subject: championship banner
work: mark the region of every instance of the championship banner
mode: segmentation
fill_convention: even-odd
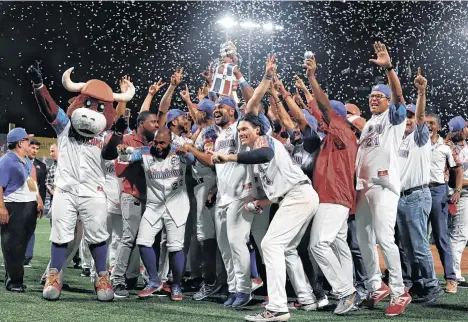
[[[221,95],[231,96],[234,79],[234,69],[236,65],[231,63],[227,63],[219,66],[216,71],[211,89],[212,92],[215,92]]]

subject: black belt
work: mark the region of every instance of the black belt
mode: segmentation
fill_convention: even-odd
[[[311,184],[312,183],[308,180],[304,180],[299,182],[294,186],[298,186],[307,184]],[[283,200],[287,193],[282,196],[278,198],[278,203],[279,203]]]
[[[441,186],[441,185],[445,185],[445,183],[443,183],[431,182],[430,184],[429,182],[429,187],[431,188]]]
[[[401,192],[401,197],[410,195],[414,192],[427,188],[429,186],[428,184],[424,184],[424,185],[414,187]]]

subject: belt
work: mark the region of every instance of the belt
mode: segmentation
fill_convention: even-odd
[[[428,184],[424,184],[424,185],[417,186],[406,190],[401,192],[400,196],[406,196],[410,195],[414,192],[427,188],[429,186]]]
[[[304,180],[299,182],[294,186],[299,186],[307,184],[311,184],[312,183],[308,180]],[[284,195],[278,198],[278,203],[280,203],[285,197],[287,193],[284,194]]]
[[[427,185],[431,188],[436,187],[443,185],[445,185],[445,183],[432,182]]]

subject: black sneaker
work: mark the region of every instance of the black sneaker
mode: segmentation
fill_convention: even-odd
[[[25,287],[22,285],[13,285],[15,286],[11,286],[7,287],[7,290],[11,292],[21,293],[25,292]]]
[[[114,297],[117,298],[127,298],[129,297],[129,293],[124,284],[119,284],[114,287]]]
[[[222,288],[222,284],[218,283],[215,281],[212,285],[202,282],[200,286],[200,290],[196,293],[193,296],[193,300],[198,301],[202,300],[214,294],[219,291]]]
[[[80,260],[79,258],[75,259],[74,257],[73,262],[73,267],[74,269],[78,269],[81,268]]]
[[[80,275],[83,277],[90,277],[91,273],[89,268],[83,268]]]
[[[127,278],[126,281],[126,289],[129,290],[135,290],[137,286],[138,282],[138,277],[134,277],[136,278]]]
[[[466,281],[459,281],[458,283],[458,287],[461,288],[468,288],[468,282]]]
[[[358,305],[360,299],[359,295],[356,290],[355,292],[349,295],[342,298],[340,298],[339,302],[335,310],[334,309],[334,314],[340,315],[345,314],[352,310],[357,305]]]
[[[416,298],[413,297],[412,302],[416,303],[420,303],[431,304],[433,303],[440,297],[445,293],[443,289],[438,285],[438,286],[430,288],[430,289],[424,291],[424,292],[417,294]]]
[[[25,258],[23,266],[26,268],[30,268],[32,267],[31,265],[31,261],[32,260],[26,259]]]

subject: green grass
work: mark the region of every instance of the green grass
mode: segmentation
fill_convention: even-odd
[[[22,294],[16,294],[8,292],[2,287],[0,291],[0,321],[68,322],[77,321],[113,321],[132,322],[143,321],[192,322],[243,321],[244,315],[260,310],[261,297],[256,298],[255,304],[242,310],[223,309],[221,297],[212,301],[193,302],[188,295],[180,302],[176,303],[172,302],[166,297],[156,297],[145,300],[139,300],[134,292],[130,299],[116,300],[111,303],[100,303],[96,300],[89,278],[79,277],[80,270],[69,269],[67,279],[72,291],[64,291],[59,302],[46,302],[41,298],[42,287],[37,283],[49,259],[50,248],[48,219],[39,220],[36,232],[36,243],[33,264],[33,268],[27,268],[25,274],[25,283],[28,287],[27,292]],[[454,295],[444,295],[436,304],[429,307],[419,304],[411,304],[401,317],[393,318],[399,321],[466,321],[468,316],[468,290],[459,289],[458,293]],[[342,317],[335,316],[330,311],[310,312],[293,312],[291,321],[323,321],[327,320],[346,321],[380,321],[389,320],[383,313],[388,302],[380,303],[375,310],[361,310]],[[2,267],[0,274],[4,274]]]

